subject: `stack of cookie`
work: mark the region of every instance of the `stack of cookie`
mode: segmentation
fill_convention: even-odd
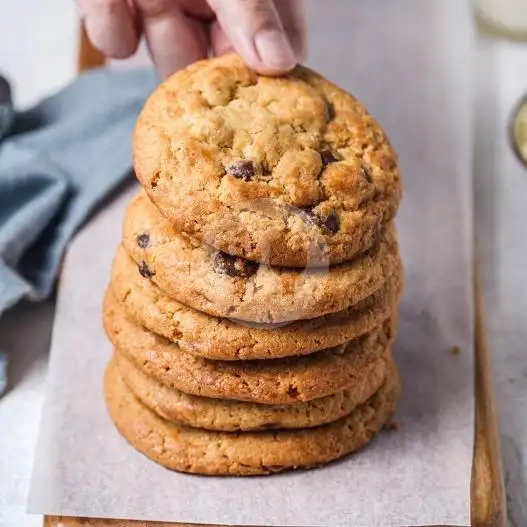
[[[400,385],[391,350],[397,327],[397,304],[403,288],[403,273],[393,221],[402,195],[396,155],[380,127],[353,97],[302,66],[286,77],[268,78],[258,76],[232,55],[197,63],[164,82],[148,100],[138,121],[134,141],[134,168],[144,189],[134,198],[125,215],[122,245],[118,248],[104,305],[104,324],[115,353],[106,373],[105,390],[109,414],[124,437],[143,454],[168,468],[192,473],[252,475],[323,464],[361,448],[380,430],[394,412]]]

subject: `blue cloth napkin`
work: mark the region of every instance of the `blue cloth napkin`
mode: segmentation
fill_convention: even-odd
[[[118,72],[102,69],[83,74],[59,93],[48,98],[30,110],[18,113],[13,109],[8,83],[0,76],[0,314],[23,298],[40,301],[51,293],[65,249],[71,237],[99,202],[131,173],[131,136],[136,118],[146,98],[159,81],[153,71],[136,71]],[[0,357],[0,394],[5,376],[5,358]]]

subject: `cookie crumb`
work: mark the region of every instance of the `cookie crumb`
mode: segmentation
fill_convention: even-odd
[[[452,355],[456,356],[460,355],[461,351],[460,347],[456,345],[451,347],[450,351]]]
[[[396,420],[392,420],[387,424],[385,428],[390,431],[396,431],[400,429],[401,428],[401,424],[400,422]]]

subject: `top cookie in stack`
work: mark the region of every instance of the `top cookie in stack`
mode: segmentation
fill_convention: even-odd
[[[401,185],[396,154],[381,128],[356,99],[309,69],[299,66],[288,76],[277,78],[258,77],[234,54],[196,63],[165,81],[148,100],[137,124],[134,140],[134,165],[137,176],[152,201],[177,230],[228,254],[276,266],[300,267],[336,264],[353,258],[371,248],[378,241],[384,227],[396,214],[401,198]]]

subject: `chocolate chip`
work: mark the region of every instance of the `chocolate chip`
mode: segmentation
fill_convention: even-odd
[[[144,249],[148,247],[150,244],[150,236],[146,233],[145,233],[138,235],[136,238],[136,242],[139,247]]]
[[[215,271],[221,274],[225,274],[232,277],[248,278],[257,271],[259,264],[239,257],[233,256],[223,252],[219,252],[214,256],[213,265]]]
[[[323,222],[323,227],[324,227],[329,231],[334,234],[339,230],[339,228],[340,224],[339,219],[335,211],[332,211],[326,218]]]
[[[302,216],[304,220],[312,224],[322,228],[331,233],[336,233],[339,229],[340,224],[339,219],[335,211],[330,212],[330,214],[324,217],[317,214],[314,210],[314,206],[308,206],[302,208]]]
[[[146,278],[150,278],[154,276],[154,274],[150,269],[145,261],[141,261],[141,262],[138,266],[139,273],[140,273],[142,277]]]
[[[255,169],[254,165],[252,161],[241,161],[243,162],[234,163],[226,166],[227,172],[237,178],[246,181],[250,181],[254,177],[255,173]]]
[[[366,167],[365,166],[361,166],[361,173],[363,177],[367,182],[371,184],[373,182],[370,170]]]
[[[328,101],[326,103],[326,119],[328,122],[334,119],[335,117],[335,109],[332,103]]]
[[[324,168],[329,164],[338,160],[330,150],[324,150],[320,152],[320,156],[322,161],[322,164]]]
[[[291,384],[288,388],[287,391],[287,395],[292,398],[297,398],[299,394],[298,391],[298,390],[295,386]]]

